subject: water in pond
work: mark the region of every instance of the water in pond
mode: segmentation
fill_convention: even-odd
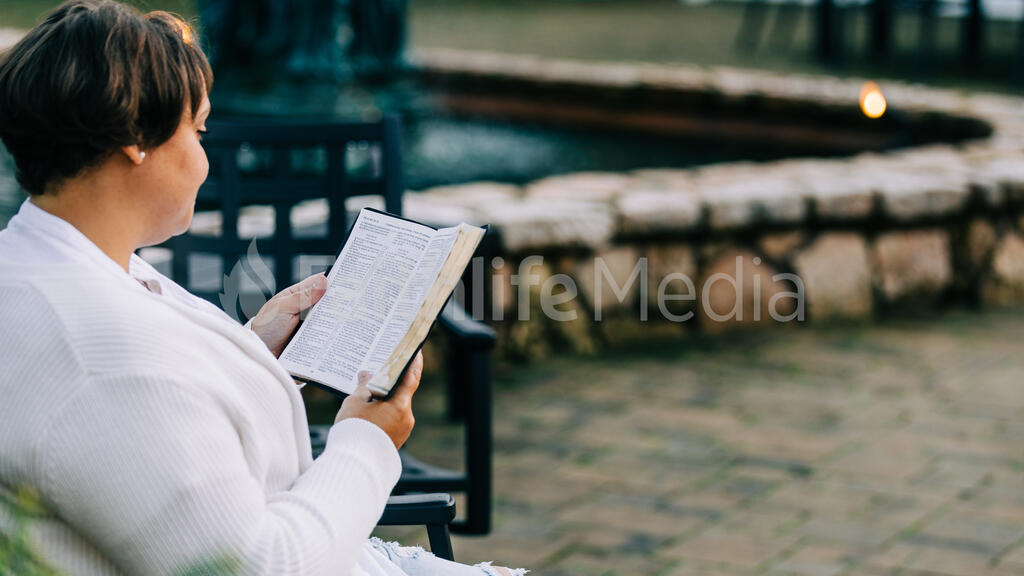
[[[735,160],[769,160],[809,153],[813,151],[784,147],[733,143],[703,139],[666,137],[647,134],[639,135],[606,130],[580,129],[541,125],[437,117],[414,121],[405,127],[403,154],[406,187],[415,190],[442,184],[486,180],[521,183],[559,173],[589,170],[620,171],[653,167],[686,167]]]

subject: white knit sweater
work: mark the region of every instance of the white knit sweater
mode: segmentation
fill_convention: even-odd
[[[260,340],[214,307],[195,298],[134,256],[130,276],[71,225],[27,202],[0,236],[0,487],[9,491],[26,486],[37,490],[50,515],[33,521],[31,535],[43,558],[67,574],[174,574],[221,560],[240,563],[243,574],[395,574],[365,543],[401,471],[396,449],[382,430],[364,420],[347,420],[332,427],[324,455],[312,461],[304,406],[295,384]],[[137,281],[146,280],[154,293]]]

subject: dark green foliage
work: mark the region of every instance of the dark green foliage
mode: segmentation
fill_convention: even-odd
[[[34,549],[29,539],[29,526],[31,518],[45,515],[45,510],[34,490],[27,488],[21,488],[14,493],[0,492],[0,546],[0,574],[5,575],[32,576],[58,576],[60,573],[49,566]],[[8,524],[12,529],[7,531]]]

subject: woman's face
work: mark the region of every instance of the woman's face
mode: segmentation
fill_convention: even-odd
[[[170,139],[155,149],[149,150],[140,167],[144,168],[138,193],[145,197],[147,227],[150,232],[146,238],[147,244],[155,244],[186,231],[191,223],[197,191],[207,177],[209,164],[205,151],[200,142],[210,110],[210,100],[206,96],[193,118],[190,109],[186,109],[178,128]]]

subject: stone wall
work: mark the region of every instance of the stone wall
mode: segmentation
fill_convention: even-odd
[[[491,224],[499,232],[495,259],[478,262],[478,278],[485,278],[485,304],[475,311],[499,329],[506,357],[537,358],[566,347],[585,354],[631,340],[692,330],[717,332],[747,326],[791,326],[803,323],[866,321],[888,314],[924,312],[949,304],[1008,306],[1024,304],[1024,220],[1020,199],[1014,195],[1024,178],[997,180],[992,188],[972,186],[951,210],[944,198],[958,193],[953,186],[915,189],[906,184],[897,200],[866,187],[866,197],[850,195],[843,210],[858,210],[862,218],[830,218],[807,196],[772,206],[736,204],[734,210],[720,212],[721,222],[762,215],[748,225],[714,226],[718,206],[701,204],[693,187],[718,170],[711,168],[690,172],[649,170],[633,175],[587,173],[549,178],[521,189],[502,184],[479,183],[433,190],[407,197],[407,213],[440,224],[460,213],[456,219]],[[793,166],[812,165],[810,161],[765,165],[733,177],[756,189],[759,182],[797,173]],[[606,201],[578,199],[536,202],[533,195],[557,190],[606,197]],[[558,297],[570,283],[576,296],[562,303]],[[773,222],[774,215],[802,217],[785,223]],[[836,169],[843,162],[833,161],[817,167]],[[556,313],[544,312],[545,296]],[[886,210],[900,205],[898,218]],[[575,315],[568,321],[558,317],[562,312]],[[723,189],[739,188],[735,181]]]
[[[863,321],[887,314],[930,310],[953,303],[1011,306],[1024,303],[1024,100],[1003,96],[963,93],[905,84],[880,83],[891,107],[921,114],[949,114],[983,121],[992,127],[992,136],[956,145],[935,145],[836,159],[797,159],[766,163],[726,163],[688,170],[649,169],[626,173],[578,173],[553,176],[521,186],[483,182],[430,189],[405,197],[408,215],[441,225],[461,221],[490,225],[498,233],[492,262],[481,263],[488,303],[479,312],[499,329],[506,356],[534,358],[565,348],[586,353],[634,339],[689,330],[718,331],[744,326]],[[698,88],[737,99],[754,94],[779,102],[813,102],[816,106],[858,107],[860,79],[790,77],[758,72],[547,61],[523,57],[438,51],[420,56],[424,65],[443,72],[516,75],[537,80],[589,82],[596,86],[674,85],[687,92]]]

